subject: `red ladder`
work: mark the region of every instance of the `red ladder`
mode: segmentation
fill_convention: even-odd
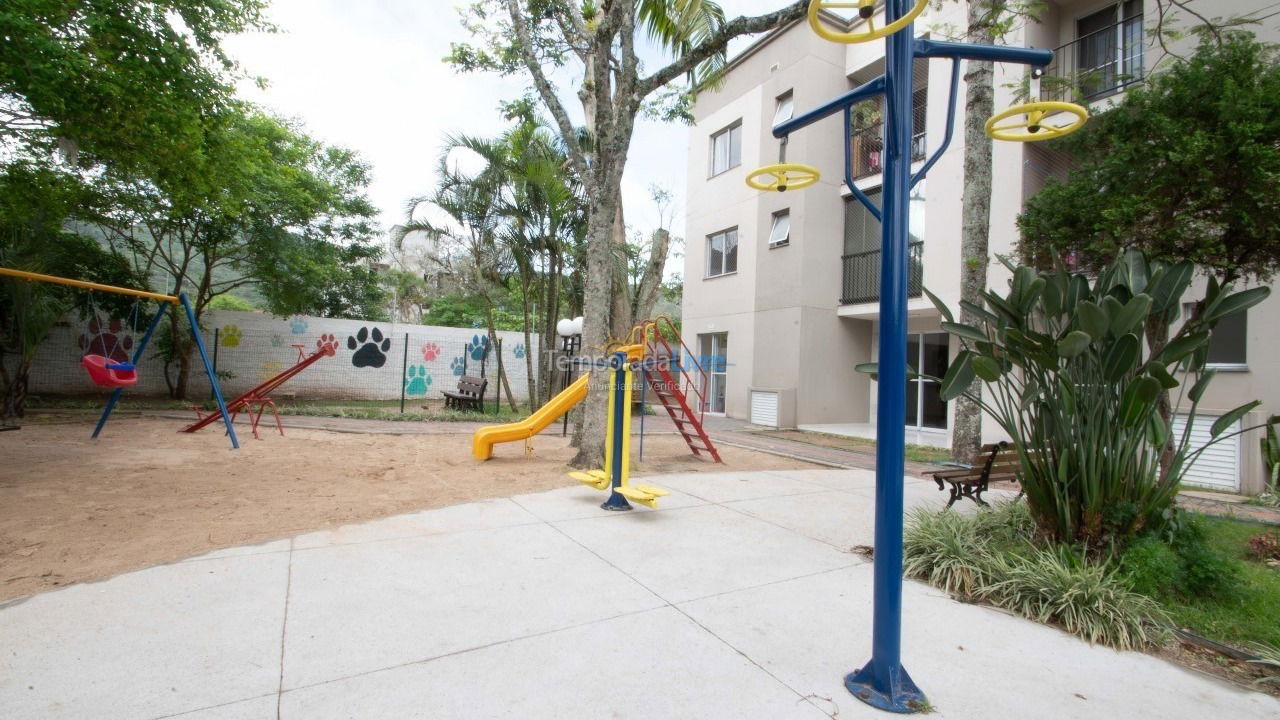
[[[684,357],[676,357],[671,347],[662,337],[662,327],[668,328],[674,337],[679,338],[679,332],[667,317],[662,316],[644,325],[652,329],[652,336],[645,332],[646,355],[658,361],[645,374],[650,387],[690,449],[697,457],[707,452],[716,463],[723,462],[718,452],[706,433],[702,422],[705,405],[705,389],[707,374],[686,346],[679,340]],[[685,369],[686,360],[696,372],[696,378]],[[691,396],[697,411],[688,404]],[[672,366],[677,370],[678,376],[671,373]]]

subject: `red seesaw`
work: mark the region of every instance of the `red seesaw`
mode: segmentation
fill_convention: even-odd
[[[284,435],[282,424],[276,407],[269,395],[286,382],[322,358],[335,355],[337,343],[332,335],[323,335],[317,342],[317,349],[309,355],[304,354],[303,345],[294,343],[293,347],[298,351],[298,360],[295,364],[227,403],[227,408],[233,422],[239,412],[244,411],[248,414],[253,435],[259,440],[258,425],[266,407],[271,409],[280,434]],[[220,419],[220,414],[214,413],[206,414],[200,406],[188,406],[197,413],[198,421],[182,429],[182,432],[192,433]]]

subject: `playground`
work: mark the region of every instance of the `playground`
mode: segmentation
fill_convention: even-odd
[[[229,451],[221,432],[179,433],[183,419],[125,416],[114,419],[102,440],[91,440],[92,416],[47,414],[18,432],[0,433],[0,451],[9,470],[0,473],[0,550],[5,560],[0,586],[0,602],[221,549],[486,498],[510,496],[576,484],[563,470],[573,451],[559,432],[542,434],[533,441],[534,456],[525,458],[521,447],[505,448],[488,462],[476,463],[469,454],[474,423],[413,423],[422,432],[395,435],[364,432],[335,432],[287,427],[287,437],[263,433],[264,440],[243,442],[240,451]],[[690,473],[717,469],[764,470],[815,466],[798,461],[731,447],[724,448],[725,467],[694,458],[677,435],[646,435],[644,461],[635,466],[644,473]],[[392,423],[392,430],[408,429],[409,423]]]

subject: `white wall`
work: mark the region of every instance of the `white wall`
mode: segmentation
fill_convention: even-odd
[[[409,398],[441,398],[441,390],[455,390],[467,344],[484,335],[484,330],[385,323],[300,316],[283,318],[255,312],[213,311],[204,314],[205,342],[212,356],[216,329],[218,339],[217,366],[225,397],[234,397],[295,363],[299,353],[292,345],[299,343],[307,354],[313,352],[323,337],[338,343],[335,356],[323,358],[291,380],[280,391],[302,398],[398,399],[403,386]],[[72,314],[39,349],[31,375],[32,394],[83,394],[108,391],[92,384],[78,362],[88,345],[100,355],[116,344],[110,336],[99,341],[87,322]],[[503,372],[508,376],[513,394],[519,399],[529,397],[523,333],[501,331]],[[126,393],[159,396],[167,395],[162,363],[155,357],[157,348],[154,337],[138,367],[139,382]],[[201,401],[208,397],[208,388],[197,354],[188,398]],[[486,367],[491,392],[496,387],[497,351],[489,351]],[[142,333],[120,333],[119,352],[139,341]],[[465,374],[480,375],[480,362],[467,358]],[[372,342],[375,329],[382,337],[382,342]]]

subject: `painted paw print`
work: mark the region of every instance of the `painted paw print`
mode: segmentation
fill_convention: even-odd
[[[390,338],[385,338],[379,329],[375,327],[371,331],[366,327],[362,327],[356,335],[348,337],[347,345],[349,350],[353,350],[352,365],[357,368],[366,367],[381,368],[385,363],[387,358],[386,353],[389,349],[391,344]]]
[[[276,348],[283,347],[283,340],[279,334],[273,334],[271,338],[271,345]]]
[[[265,381],[274,377],[280,373],[282,369],[280,363],[273,361],[266,361],[259,367],[258,377],[260,381]]]
[[[437,344],[429,342],[422,347],[422,353],[424,361],[429,363],[434,361],[441,355],[441,349]]]
[[[289,326],[292,334],[304,334],[309,326],[305,318],[301,316],[292,316],[289,321]]]
[[[472,341],[468,346],[470,349],[470,356],[472,360],[482,361],[487,353],[489,341],[487,336],[474,335]]]
[[[134,341],[131,333],[125,331],[122,321],[118,319],[111,319],[104,329],[96,316],[91,318],[87,326],[86,332],[79,337],[78,344],[84,354],[92,354],[106,357],[115,362],[130,362],[129,352],[132,348]]]
[[[523,359],[526,354],[525,346],[521,343],[522,344],[517,344],[514,348],[514,354],[515,358],[519,359]]]
[[[466,365],[464,357],[460,356],[454,358],[450,364],[450,368],[454,376],[461,376],[464,374]]]
[[[410,396],[423,396],[428,392],[432,383],[432,377],[428,375],[424,366],[420,365],[411,365],[408,369],[408,377],[406,381],[405,393]]]
[[[317,350],[323,351],[327,357],[335,354],[338,344],[334,335],[330,334],[322,334],[319,338],[316,343]]]
[[[238,347],[242,338],[242,333],[236,325],[228,325],[222,328],[220,335],[220,344],[224,347]]]

